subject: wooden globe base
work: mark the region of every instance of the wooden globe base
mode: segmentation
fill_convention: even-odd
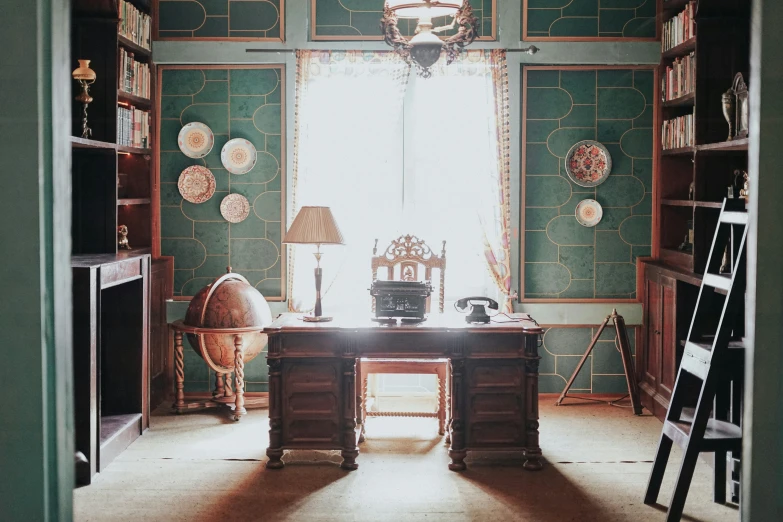
[[[231,418],[237,422],[247,413],[246,407],[268,407],[268,397],[245,397],[244,390],[244,353],[245,348],[244,335],[258,333],[260,328],[256,327],[221,329],[208,329],[186,326],[180,320],[170,325],[174,331],[175,349],[175,372],[176,398],[172,408],[178,414],[190,411],[209,408],[226,407],[232,410]],[[234,335],[235,357],[233,385],[232,390],[230,373],[216,373],[216,387],[212,398],[207,400],[185,401],[184,390],[184,358],[183,337],[185,333],[206,333],[224,333]]]

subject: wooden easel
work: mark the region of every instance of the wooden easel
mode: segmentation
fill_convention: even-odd
[[[630,396],[633,409],[635,415],[642,415],[642,409],[639,394],[638,385],[635,379],[633,368],[633,361],[630,349],[630,345],[623,317],[617,313],[616,309],[613,309],[612,313],[606,317],[598,329],[591,342],[555,404],[559,406],[566,397],[577,399],[604,402],[613,405],[620,400]],[[612,320],[616,330],[617,340],[619,346],[629,393],[622,397],[613,401],[605,401],[586,397],[568,396],[567,394],[605,328],[610,320]]]

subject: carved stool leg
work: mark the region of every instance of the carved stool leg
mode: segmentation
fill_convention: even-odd
[[[365,441],[365,427],[366,417],[364,407],[364,387],[362,383],[364,379],[362,370],[361,359],[357,358],[356,369],[356,388],[358,411],[358,421],[361,426],[358,442],[361,443]]]
[[[174,337],[175,343],[175,372],[176,394],[176,399],[173,407],[176,413],[181,413],[185,410],[186,406],[184,398],[184,363],[183,340],[183,333],[180,331],[175,331]]]
[[[451,374],[450,363],[448,363],[446,367],[446,432],[446,436],[445,440],[446,444],[451,444],[451,431],[450,427],[451,423],[451,400],[452,402],[451,393]]]
[[[363,383],[361,382],[359,383],[362,390],[361,395],[360,411],[362,422],[362,424],[359,442],[364,442],[366,439],[366,427],[367,411],[366,407],[368,390],[369,376],[368,374],[363,374]]]
[[[442,371],[438,371],[437,375],[438,381],[438,423],[438,435],[443,436],[445,432],[446,408],[446,379],[445,375]]]
[[[233,419],[238,422],[243,415],[247,414],[244,404],[244,342],[242,334],[239,334],[234,337],[235,351],[235,385],[236,391],[235,408],[233,414]]]

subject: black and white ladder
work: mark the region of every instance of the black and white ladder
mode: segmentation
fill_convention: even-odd
[[[730,400],[729,386],[741,382],[744,365],[744,345],[737,339],[742,332],[746,278],[746,259],[745,248],[748,225],[748,217],[743,199],[726,199],[723,203],[678,373],[644,499],[645,504],[656,503],[673,442],[683,449],[683,456],[678,476],[667,514],[667,522],[680,521],[698,456],[702,452],[714,452],[715,480],[713,498],[718,503],[725,503],[726,485],[726,455],[731,451],[736,457],[742,449],[742,435],[738,402]],[[728,257],[723,269],[729,268],[729,274],[720,273],[722,257]],[[735,399],[739,396],[735,388]]]

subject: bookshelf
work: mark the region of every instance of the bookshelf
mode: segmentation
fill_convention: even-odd
[[[682,341],[686,338],[722,203],[734,181],[734,170],[747,171],[748,138],[728,140],[729,126],[723,114],[722,94],[731,88],[736,74],[742,72],[747,82],[749,70],[750,10],[748,0],[662,0],[659,19],[663,39],[659,69],[659,88],[657,152],[653,229],[653,257],[643,262],[643,327],[639,333],[636,367],[643,405],[662,421],[665,416],[683,352]],[[676,137],[667,143],[664,129],[678,118],[688,118],[688,139]],[[738,475],[732,474],[732,491],[735,502],[738,494]],[[675,35],[667,37],[667,28],[674,30]],[[731,462],[732,470],[738,469],[736,460]],[[674,133],[686,130],[681,125]]]
[[[170,258],[160,258],[155,235],[156,220],[152,123],[154,115],[154,67],[151,49],[151,24],[152,0],[71,0],[71,69],[75,68],[78,59],[89,59],[97,78],[88,91],[93,99],[87,110],[91,136],[82,139],[82,105],[73,100],[72,115],[72,270],[73,274],[75,418],[77,450],[84,454],[88,462],[76,466],[77,483],[87,484],[149,426],[149,411],[162,401],[172,384],[164,301],[171,296],[173,265]],[[130,250],[118,249],[118,228],[127,225]],[[75,97],[79,85],[73,80],[70,87]]]

